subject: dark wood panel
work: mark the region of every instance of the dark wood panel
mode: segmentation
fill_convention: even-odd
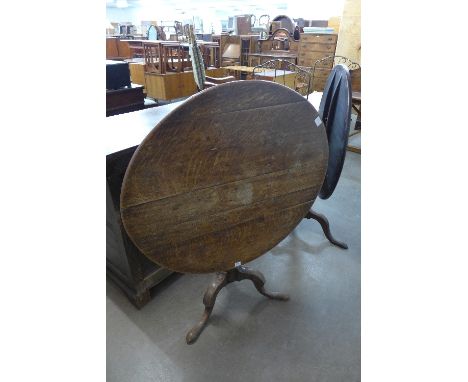
[[[117,58],[119,57],[118,46],[118,38],[106,38],[106,58],[109,59]]]
[[[107,155],[106,160],[106,268],[107,274],[125,293],[133,304],[139,309],[151,300],[149,289],[157,284],[173,272],[158,266],[139,251],[128,237],[123,227],[120,214],[120,192],[123,178],[129,162],[137,147],[130,147],[124,150]],[[121,117],[113,117],[112,121],[118,121]],[[129,130],[134,127],[132,125],[128,125]]]
[[[138,110],[143,109],[144,107],[144,99],[143,86],[133,84],[131,88],[126,88],[115,90],[110,90],[106,91],[106,116],[116,115],[116,114]]]

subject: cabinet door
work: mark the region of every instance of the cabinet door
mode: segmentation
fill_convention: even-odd
[[[117,45],[118,39],[116,38],[106,38],[106,59],[110,59],[119,57]]]

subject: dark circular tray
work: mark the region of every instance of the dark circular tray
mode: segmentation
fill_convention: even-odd
[[[328,163],[325,179],[319,194],[321,199],[327,199],[333,194],[340,177],[345,159],[350,127],[351,117],[351,103],[352,99],[350,74],[348,68],[342,64],[338,64],[332,70],[327,80],[324,90],[319,109],[319,114],[325,124],[328,141],[329,150]]]

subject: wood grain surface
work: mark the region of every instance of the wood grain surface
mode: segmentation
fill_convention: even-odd
[[[267,81],[236,81],[210,88],[192,97],[170,113],[152,130],[139,146],[130,162],[123,182],[120,203],[123,224],[129,236],[142,253],[161,266],[180,272],[200,273],[230,270],[238,260],[245,263],[265,253],[288,235],[308,212],[319,191],[324,179],[328,158],[327,139],[323,123],[316,124],[317,112],[307,100],[287,87]]]

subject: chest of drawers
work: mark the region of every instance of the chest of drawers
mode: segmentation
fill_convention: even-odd
[[[338,34],[308,34],[302,33],[300,36],[298,54],[298,65],[301,66],[313,67],[315,61],[335,54]]]

